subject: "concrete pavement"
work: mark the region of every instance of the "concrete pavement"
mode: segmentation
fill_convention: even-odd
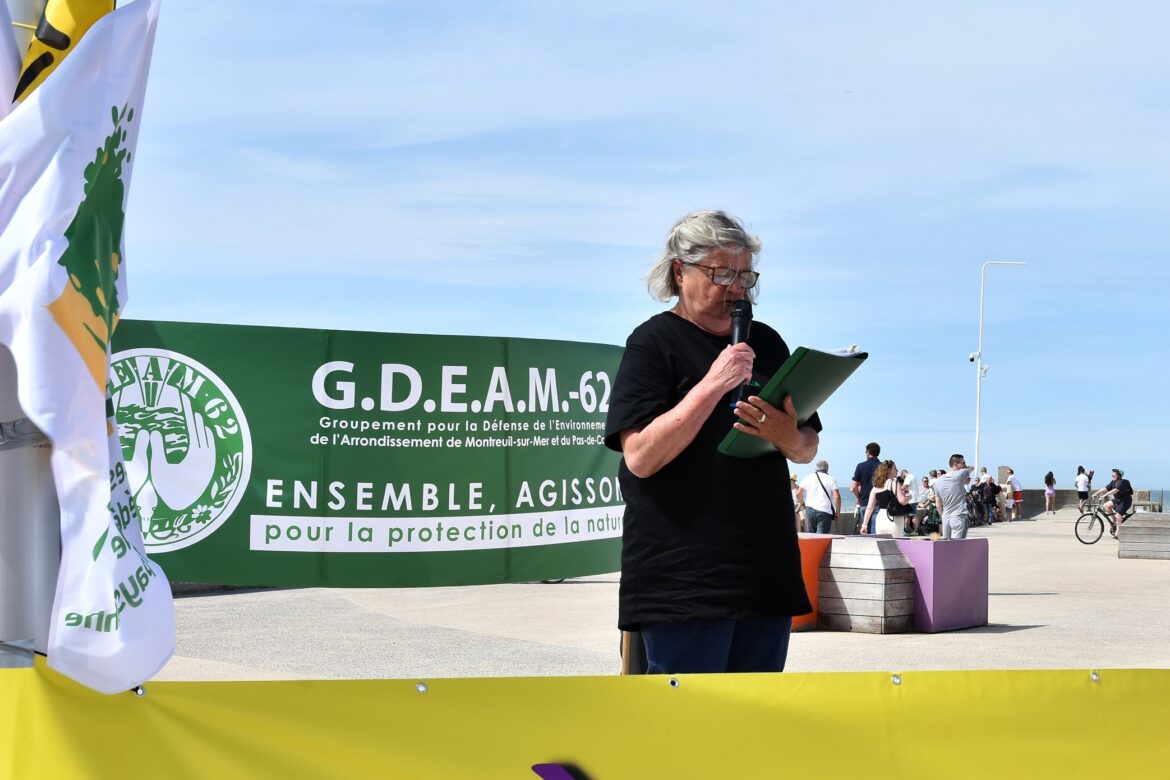
[[[450,588],[386,589],[301,589],[236,591],[177,597],[177,653],[156,680],[230,680],[612,675],[619,673],[619,634],[615,626],[618,573],[547,584],[540,583]],[[794,633],[786,670],[798,672],[999,669],[1170,668],[1170,561],[1117,559],[1117,543],[1107,535],[1094,546],[1081,545],[1072,534],[1076,508],[1007,524],[971,530],[971,536],[989,539],[989,626],[938,634],[880,635],[816,631]]]

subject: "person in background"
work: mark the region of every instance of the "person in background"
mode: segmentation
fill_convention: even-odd
[[[983,480],[977,488],[980,499],[983,503],[988,520],[989,525],[994,523],[997,512],[997,496],[1001,491],[1000,487],[996,485],[990,474],[985,474]]]
[[[1003,520],[1009,523],[1013,522],[1014,510],[1014,499],[1011,485],[1009,480],[1006,478],[998,484],[1003,495]]]
[[[864,508],[868,505],[869,497],[873,487],[873,476],[879,464],[878,458],[881,450],[880,445],[875,442],[869,442],[865,449],[866,459],[857,464],[852,478],[851,491],[855,497],[856,504],[855,513],[857,521],[855,532],[867,533],[873,531],[864,527]]]
[[[908,501],[904,487],[898,479],[896,464],[891,460],[880,461],[873,477],[873,488],[870,493],[862,523],[862,533],[886,534],[894,536],[901,536],[903,532],[901,520],[891,517],[888,510],[893,500],[904,506]]]
[[[1082,514],[1085,510],[1085,505],[1089,497],[1090,483],[1088,476],[1083,465],[1077,467],[1077,473],[1074,479],[1074,485],[1077,492],[1078,500],[1078,512]]]
[[[908,503],[916,509],[919,500],[919,492],[918,483],[914,475],[907,469],[900,469],[899,476],[907,497]],[[918,519],[915,511],[911,511],[908,515],[905,516],[907,533],[917,534],[918,528]]]
[[[840,516],[841,497],[837,481],[828,471],[829,463],[823,459],[816,462],[815,471],[804,478],[800,484],[804,499],[807,532],[827,534],[832,532],[833,520]]]
[[[914,475],[908,470],[903,468],[900,472],[902,483],[906,489],[907,495],[909,499],[912,503],[917,503],[919,499],[918,483]]]
[[[934,489],[936,505],[941,517],[943,539],[966,539],[970,519],[966,509],[966,493],[964,486],[970,472],[966,465],[964,455],[954,453],[949,459],[950,471],[937,478]]]
[[[804,492],[797,482],[797,476],[794,474],[790,474],[790,483],[795,514],[795,527],[798,532],[804,530],[807,516],[805,510],[805,499]]]
[[[986,513],[986,508],[978,492],[979,486],[972,476],[970,470],[964,484],[964,490],[967,496],[968,526],[991,525],[993,521]]]
[[[1056,492],[1055,485],[1055,478],[1053,472],[1049,471],[1045,476],[1044,480],[1045,486],[1045,496],[1046,506],[1045,511],[1055,515],[1055,496]]]
[[[1131,508],[1133,499],[1133,491],[1130,481],[1124,478],[1124,471],[1118,468],[1114,468],[1111,473],[1112,479],[1106,486],[1096,491],[1093,496],[1108,496],[1109,500],[1103,505],[1103,510],[1107,513],[1113,513],[1118,528],[1111,530],[1111,535],[1117,539],[1117,531],[1125,520],[1124,515]]]
[[[735,391],[750,380],[771,377],[791,354],[778,332],[756,319],[746,340],[731,345],[733,301],[754,299],[759,275],[755,267],[761,244],[738,220],[721,211],[696,211],[685,216],[670,229],[664,248],[645,278],[652,298],[678,302],[632,330],[615,377],[605,429],[605,446],[623,454],[617,471],[625,503],[618,610],[619,629],[641,632],[648,673],[778,672],[785,666],[792,618],[812,611],[803,582],[788,463],[811,463],[819,445],[820,418],[815,414],[799,426],[790,397],[777,407],[752,394],[732,404]],[[770,442],[777,451],[752,460],[728,457],[718,452],[718,446],[730,429]]]
[[[919,483],[918,498],[913,520],[913,525],[914,533],[917,534],[921,532],[923,521],[928,513],[930,508],[933,504],[934,498],[933,490],[930,486],[928,476],[924,476]]]
[[[1023,491],[1022,484],[1012,468],[1008,468],[1008,482],[1011,487],[1013,506],[1012,520],[1018,520],[1022,510],[1022,505]]]

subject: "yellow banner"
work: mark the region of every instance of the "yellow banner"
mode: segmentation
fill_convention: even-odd
[[[1166,777],[1170,756],[1163,721],[1170,696],[1170,670],[1082,670],[800,674],[402,680],[181,683],[149,683],[145,696],[97,694],[38,664],[34,669],[0,670],[0,776],[66,778],[132,776],[235,778],[536,778],[535,765],[561,765],[586,778],[693,778],[801,777],[919,778],[1010,777],[1047,778]]]

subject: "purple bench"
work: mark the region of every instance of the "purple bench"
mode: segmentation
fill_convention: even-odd
[[[897,546],[915,569],[915,598],[914,629],[919,632],[931,633],[986,625],[988,621],[988,546],[986,538],[960,540],[932,541],[925,539],[896,539]]]

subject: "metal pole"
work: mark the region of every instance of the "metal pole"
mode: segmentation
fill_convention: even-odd
[[[17,372],[11,353],[0,345],[0,667],[31,664],[31,650],[45,651],[60,559],[60,512],[50,465],[51,448],[43,435],[26,418],[17,398]]]
[[[983,264],[981,272],[978,342],[977,351],[970,356],[976,364],[977,372],[975,431],[974,472],[978,476],[980,463],[980,431],[981,409],[981,383],[987,367],[983,360],[983,347],[982,343],[983,335],[985,288],[986,270],[989,265],[1026,265],[1024,261],[988,261]]]
[[[977,374],[974,459],[974,474],[979,475],[980,455],[980,431],[981,409],[981,381],[983,373],[982,354],[983,323],[984,313],[985,283],[985,275],[987,264],[982,265],[981,274],[978,341],[977,353],[975,353]]]

